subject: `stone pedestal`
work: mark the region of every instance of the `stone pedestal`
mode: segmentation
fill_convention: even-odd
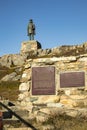
[[[37,49],[41,49],[41,45],[38,41],[32,40],[30,41],[28,41],[22,42],[21,50],[20,53],[24,53],[37,50]]]

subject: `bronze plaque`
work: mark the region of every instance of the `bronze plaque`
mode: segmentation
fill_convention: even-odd
[[[32,70],[32,95],[54,95],[55,93],[55,67],[51,67],[53,66],[49,67],[33,67]]]
[[[81,87],[85,86],[85,72],[67,72],[65,73],[61,73],[60,76],[60,86],[61,88],[74,87]]]

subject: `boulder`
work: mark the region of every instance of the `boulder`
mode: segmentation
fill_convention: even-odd
[[[38,98],[39,99],[34,102],[34,103],[38,104],[47,103],[51,103],[51,102],[55,103],[59,102],[60,98],[60,96],[52,95],[50,96],[41,96]]]
[[[31,71],[32,70],[28,69],[24,71],[22,75],[21,82],[26,82],[30,80],[31,78]]]
[[[29,82],[25,83],[21,83],[19,87],[19,91],[22,92],[28,91],[29,89]]]
[[[67,113],[65,114],[71,117],[75,117],[74,118],[78,116],[78,110],[68,110],[64,112]]]
[[[26,59],[25,54],[24,56],[19,54],[14,54],[16,55],[12,55],[12,62],[13,66],[21,66],[25,63]]]
[[[12,72],[12,73],[5,76],[0,80],[3,81],[15,81],[19,80],[21,76],[18,76],[16,72]]]
[[[18,100],[21,101],[25,99],[25,101],[29,101],[29,92],[25,91],[25,92],[19,94],[18,96]]]
[[[46,125],[43,125],[42,128],[44,130],[54,130],[55,129],[54,125],[48,125],[50,124]]]
[[[0,58],[0,65],[2,66],[9,67],[18,66],[22,66],[24,64],[27,57],[24,55],[23,56],[19,54],[7,54],[9,55],[5,55]]]
[[[8,55],[10,54],[6,55],[5,55],[0,58],[0,65],[3,66],[10,67],[12,64],[12,55]]]

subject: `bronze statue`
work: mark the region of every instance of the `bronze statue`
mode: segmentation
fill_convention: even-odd
[[[27,35],[29,36],[30,40],[34,40],[35,30],[35,24],[34,26],[33,21],[34,20],[30,19],[27,29]]]

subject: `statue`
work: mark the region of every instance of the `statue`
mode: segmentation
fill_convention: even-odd
[[[27,35],[29,36],[30,40],[34,40],[35,30],[35,24],[34,26],[33,21],[34,20],[30,19],[27,29]]]

